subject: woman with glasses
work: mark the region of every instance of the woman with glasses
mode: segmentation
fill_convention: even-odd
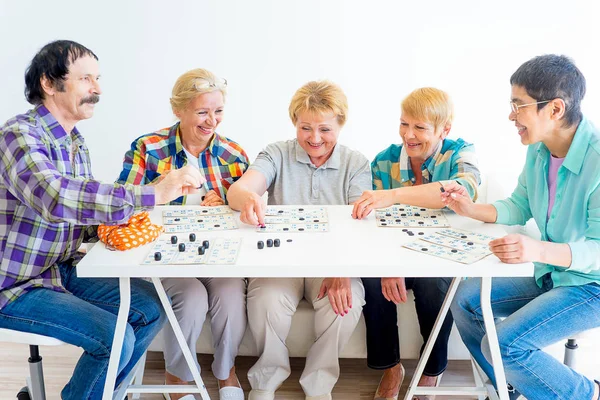
[[[331,205],[352,204],[370,184],[369,162],[360,152],[352,150],[337,142],[347,116],[348,108],[346,97],[340,87],[328,81],[313,81],[306,84],[296,91],[289,107],[289,115],[296,132],[296,139],[272,143],[262,150],[245,175],[231,187],[228,197],[231,207],[241,211],[240,221],[253,225],[264,224],[265,208],[261,196],[268,191],[269,205]],[[289,355],[286,340],[293,316],[302,298],[306,298],[315,311],[315,340],[307,355],[305,368],[300,379],[307,400],[331,400],[331,392],[339,376],[339,354],[348,341],[358,322],[364,301],[363,286],[358,278],[258,278],[248,280],[248,324],[260,356],[257,362],[247,373],[252,389],[248,400],[273,400],[277,389],[290,374]]]
[[[213,206],[225,204],[227,191],[232,184],[241,177],[248,167],[248,158],[245,151],[235,142],[215,132],[223,118],[227,82],[204,69],[194,69],[180,76],[174,85],[170,101],[173,112],[179,121],[172,126],[140,137],[134,141],[124,157],[124,164],[118,182],[134,184],[154,184],[170,171],[188,165],[198,168],[207,181],[204,193],[178,198],[169,205],[194,205]],[[212,370],[219,383],[220,399],[243,400],[244,396],[235,372],[234,362],[246,328],[246,280],[241,278],[166,278],[161,280],[172,302],[172,306],[191,352],[195,354],[196,344],[208,311],[211,316],[212,337],[215,350]],[[170,324],[166,324],[164,331],[164,354],[166,365],[166,383],[171,384],[182,384],[194,380]],[[193,395],[171,394],[169,398],[193,400]]]
[[[544,347],[600,325],[600,132],[582,115],[580,104],[586,90],[585,77],[568,57],[553,55],[546,55],[534,58],[521,65],[511,77],[512,93],[510,120],[514,122],[522,144],[528,146],[525,164],[516,188],[509,198],[490,204],[474,204],[463,188],[453,183],[446,185],[441,197],[444,203],[459,214],[487,222],[521,226],[533,217],[541,233],[540,241],[517,233],[490,241],[490,248],[501,261],[507,263],[534,262],[534,278],[493,278],[491,300],[494,316],[503,318],[496,327],[507,380],[515,389],[510,398],[518,398],[519,392],[529,399],[599,399],[599,388],[597,383],[566,366],[543,351]],[[480,279],[470,279],[461,283],[451,310],[463,340],[478,363],[495,384],[480,302]]]
[[[421,88],[413,91],[402,101],[399,133],[403,144],[394,144],[377,155],[371,165],[374,190],[365,191],[354,204],[353,217],[359,219],[367,216],[373,209],[387,207],[398,203],[430,208],[444,208],[439,196],[439,190],[442,183],[455,182],[463,188],[470,198],[476,199],[480,177],[475,158],[474,147],[460,139],[448,139],[453,118],[453,105],[448,94],[436,88]],[[370,368],[384,371],[374,399],[397,399],[404,376],[404,369],[400,361],[400,355],[396,305],[407,300],[407,289],[413,290],[417,315],[423,340],[427,342],[451,282],[451,278],[363,278],[366,304],[363,309],[367,331],[367,363]],[[452,326],[452,316],[448,313],[419,382],[419,386],[436,386],[447,365],[448,340]]]

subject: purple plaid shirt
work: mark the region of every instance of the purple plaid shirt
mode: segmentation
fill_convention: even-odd
[[[27,291],[39,286],[57,291],[66,291],[62,286],[57,264],[77,257],[77,250],[85,238],[95,236],[95,225],[102,223],[124,223],[137,209],[153,207],[155,203],[154,190],[151,186],[139,186],[112,184],[103,184],[93,179],[88,151],[83,138],[75,128],[69,135],[44,106],[38,106],[24,114],[19,115],[7,121],[0,129],[0,225],[0,309]]]

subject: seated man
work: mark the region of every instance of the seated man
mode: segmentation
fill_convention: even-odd
[[[198,171],[190,167],[173,172],[155,186],[138,186],[101,183],[93,179],[87,146],[74,124],[92,117],[100,93],[97,56],[86,47],[72,41],[56,41],[44,46],[33,59],[25,75],[27,100],[36,107],[26,113],[12,118],[0,127],[0,146],[3,152],[0,160],[0,327],[49,336],[84,349],[71,379],[62,391],[61,396],[64,400],[101,399],[105,381],[119,306],[119,285],[117,279],[79,279],[74,266],[80,258],[77,251],[83,241],[95,236],[95,225],[102,223],[124,223],[137,210],[165,203],[195,190],[203,181]],[[117,377],[117,386],[135,365],[161,327],[164,319],[159,299],[152,285],[140,280],[132,280],[131,305]]]
[[[338,86],[326,81],[307,83],[296,92],[289,107],[289,113],[296,130],[297,139],[273,143],[261,152],[249,169],[229,190],[227,197],[231,208],[241,211],[241,221],[255,226],[264,223],[264,206],[261,196],[268,190],[269,194],[268,203],[274,205],[303,205],[352,204],[371,184],[368,160],[360,153],[337,143],[340,131],[346,120],[347,110],[346,96]],[[315,341],[308,353],[305,368],[300,380],[307,399],[331,399],[331,392],[339,376],[339,354],[349,339],[359,320],[364,300],[364,292],[359,278],[302,278],[264,279],[249,280],[247,302],[249,326],[261,357],[248,373],[252,389],[248,400],[273,400],[277,389],[290,374],[289,356],[285,341],[290,328],[292,318],[301,299],[306,298],[315,309]]]
[[[460,139],[453,140],[446,138],[450,132],[454,113],[452,101],[447,93],[435,88],[418,88],[411,93],[402,101],[399,133],[403,144],[393,144],[378,154],[372,163],[373,185],[374,191],[366,191],[354,205],[353,214],[354,218],[363,218],[373,210],[399,203],[431,208],[440,208],[444,206],[439,196],[441,183],[457,182],[465,188],[471,198],[475,198],[480,180],[473,146]],[[364,311],[367,333],[367,363],[370,368],[385,370],[374,399],[397,398],[404,376],[404,369],[401,364],[396,305],[405,302],[407,289],[413,289],[417,316],[424,343],[428,340],[446,295],[451,279],[447,278],[363,278],[366,300]],[[418,386],[436,386],[447,365],[448,341],[452,326],[452,317],[449,313],[445,319]]]

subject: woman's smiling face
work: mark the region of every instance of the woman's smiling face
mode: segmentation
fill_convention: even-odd
[[[447,136],[450,130],[450,126],[436,128],[429,122],[417,119],[403,113],[400,119],[400,135],[403,142],[403,145],[407,152],[408,156],[412,159],[418,160],[422,162],[431,156],[438,146],[441,141]]]
[[[303,112],[298,115],[296,126],[298,144],[305,150],[313,164],[318,167],[324,164],[330,157],[336,145],[341,129],[337,116],[333,113],[318,114],[307,112]]]

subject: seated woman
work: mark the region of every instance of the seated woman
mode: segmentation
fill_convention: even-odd
[[[289,107],[290,117],[296,128],[296,139],[269,144],[259,155],[246,174],[229,189],[228,198],[231,207],[241,211],[241,222],[256,225],[264,223],[264,205],[261,197],[268,189],[268,203],[272,205],[336,205],[353,203],[370,184],[369,162],[362,154],[337,143],[339,135],[347,117],[347,99],[339,86],[327,81],[308,82],[296,92]],[[357,325],[364,302],[363,286],[358,278],[284,278],[280,279],[250,279],[248,287],[248,320],[260,357],[247,374],[251,385],[250,400],[273,400],[277,389],[290,374],[289,356],[285,341],[290,328],[292,318],[301,299],[306,298],[315,310],[315,330],[316,340],[309,351],[300,383],[308,399],[331,399],[331,392],[339,376],[338,356]]]
[[[206,194],[200,198],[195,196],[183,196],[168,204],[188,205],[195,204],[211,206],[224,204],[228,188],[241,177],[248,166],[248,157],[242,148],[235,142],[215,132],[223,118],[226,89],[226,81],[203,69],[194,69],[180,76],[174,85],[170,101],[173,112],[180,121],[172,126],[140,137],[133,142],[129,151],[125,154],[124,163],[118,182],[136,184],[154,184],[169,171],[191,165],[199,169],[206,180]],[[208,311],[211,316],[211,326],[215,352],[212,370],[219,383],[221,399],[243,400],[244,396],[235,373],[234,361],[246,327],[246,279],[201,278],[197,279],[181,278],[166,278],[161,280],[172,302],[172,306],[191,351],[195,354],[196,344]],[[166,383],[171,384],[181,384],[193,379],[170,324],[166,324],[164,335],[164,353],[166,365]],[[170,394],[171,399],[179,399],[181,395]],[[185,398],[194,399],[191,394]]]
[[[440,194],[446,205],[460,214],[486,222],[511,225],[524,224],[533,217],[541,233],[541,241],[518,234],[511,234],[490,242],[490,248],[501,261],[507,263],[533,262],[535,266],[534,278],[495,278],[492,283],[491,302],[494,317],[505,317],[496,324],[498,338],[507,380],[516,389],[509,397],[516,398],[519,392],[529,399],[598,399],[599,385],[543,352],[544,347],[585,330],[600,326],[600,132],[581,114],[580,103],[586,91],[585,78],[569,58],[555,55],[545,55],[528,60],[511,77],[511,112],[508,118],[514,122],[522,144],[528,146],[525,165],[512,196],[492,204],[473,204],[463,188],[453,183],[445,186],[446,193]],[[491,380],[495,382],[481,309],[479,279],[470,279],[461,283],[451,309],[461,336],[475,359]]]
[[[440,183],[456,182],[464,188],[469,197],[475,199],[480,179],[473,146],[460,139],[454,140],[447,139],[453,119],[453,105],[447,93],[435,88],[420,88],[409,94],[401,103],[400,134],[402,145],[394,144],[378,154],[371,164],[374,191],[366,191],[354,205],[353,218],[363,218],[373,210],[399,203],[431,208],[445,207],[439,196]],[[450,284],[451,278],[363,278],[366,304],[363,309],[367,331],[367,363],[370,368],[385,370],[374,399],[397,399],[404,376],[404,369],[400,362],[399,342],[396,304],[405,302],[407,289],[413,290],[420,329],[424,342],[428,340]],[[435,386],[447,365],[447,347],[452,324],[452,316],[448,313],[419,383],[420,386]]]

